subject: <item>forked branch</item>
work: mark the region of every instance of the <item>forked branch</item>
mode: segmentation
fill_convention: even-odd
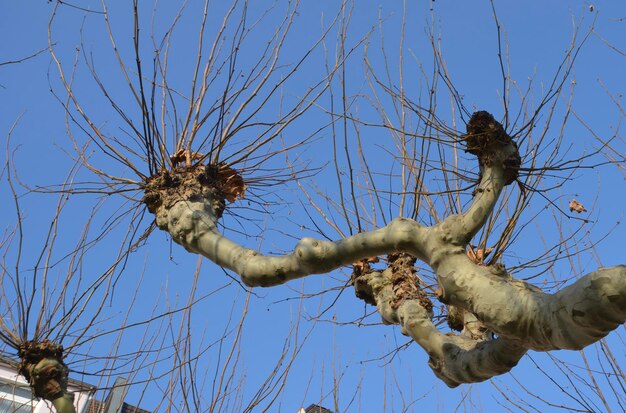
[[[435,374],[450,387],[455,387],[461,384],[484,381],[494,376],[506,373],[513,368],[528,350],[518,342],[500,338],[495,339],[485,336],[477,339],[466,327],[461,334],[443,334],[433,323],[432,305],[420,287],[415,274],[414,263],[415,259],[406,254],[393,254],[388,257],[389,267],[383,271],[371,271],[367,265],[362,271],[353,272],[353,282],[357,296],[376,306],[384,322],[388,324],[400,324],[403,334],[409,336],[429,354],[429,365]]]
[[[332,242],[306,238],[300,240],[292,253],[281,256],[266,256],[237,244],[219,232],[218,222],[233,191],[243,197],[244,179],[235,179],[227,166],[199,166],[175,169],[152,177],[146,185],[144,202],[155,216],[157,225],[188,251],[202,254],[220,266],[234,270],[248,286],[272,286],[312,274],[325,273],[363,259],[387,254],[404,253],[429,265],[438,275],[440,301],[463,310],[495,334],[497,338],[464,334],[455,336],[440,333],[431,320],[431,315],[423,298],[411,288],[398,289],[392,273],[372,272],[354,286],[360,297],[375,305],[386,322],[399,324],[431,357],[431,366],[437,375],[450,386],[484,380],[510,370],[528,350],[580,349],[602,338],[626,320],[626,266],[597,270],[554,295],[546,294],[534,286],[512,278],[502,266],[481,266],[468,258],[465,247],[483,226],[494,209],[503,187],[516,181],[521,161],[517,146],[499,123],[488,112],[477,112],[470,119],[464,139],[467,151],[478,158],[481,178],[472,203],[463,214],[450,216],[435,226],[425,227],[410,219],[398,218],[382,228],[361,233]],[[220,170],[229,170],[229,180],[220,175]]]

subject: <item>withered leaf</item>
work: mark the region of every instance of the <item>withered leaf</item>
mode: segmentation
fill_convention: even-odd
[[[191,162],[197,160],[202,159],[204,155],[199,152],[192,152],[184,149],[180,149],[175,153],[170,156],[170,159],[174,167],[184,162],[186,166],[191,166]]]
[[[587,212],[586,208],[579,202],[575,199],[572,199],[570,202],[569,206],[570,212],[573,212],[574,211],[580,214],[580,213]]]
[[[469,245],[467,251],[467,255],[470,260],[475,263],[479,264],[483,263],[485,258],[493,251],[493,248],[479,248]]]
[[[243,199],[246,189],[246,185],[243,179],[236,170],[225,165],[221,165],[218,172],[219,179],[221,183],[221,188],[224,193],[224,196],[227,201],[231,203],[239,199]]]

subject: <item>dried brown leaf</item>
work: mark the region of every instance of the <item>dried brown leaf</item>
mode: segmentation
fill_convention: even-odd
[[[467,255],[469,259],[473,262],[477,264],[483,264],[484,260],[493,250],[493,248],[476,248],[470,245],[467,250]]]
[[[218,174],[224,196],[227,201],[231,203],[239,199],[243,199],[247,187],[243,179],[236,170],[225,165],[221,165],[219,169]]]
[[[570,213],[574,211],[580,214],[580,213],[587,212],[586,208],[579,202],[575,199],[572,199],[569,204]]]
[[[203,158],[203,154],[199,152],[192,152],[184,149],[180,149],[175,153],[170,156],[171,163],[175,167],[183,163],[187,166],[191,166],[192,162]]]

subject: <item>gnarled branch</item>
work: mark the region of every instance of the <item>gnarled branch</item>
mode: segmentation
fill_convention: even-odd
[[[200,166],[180,168],[150,178],[146,185],[145,203],[155,215],[158,227],[170,233],[174,240],[188,250],[205,256],[220,266],[234,270],[248,286],[272,286],[312,274],[325,273],[368,257],[403,252],[430,265],[437,274],[441,301],[462,310],[479,325],[496,334],[497,338],[465,328],[461,335],[442,334],[432,322],[429,308],[419,291],[399,279],[392,268],[379,272],[367,271],[362,279],[355,279],[355,288],[359,297],[376,306],[386,322],[401,325],[404,333],[411,337],[429,353],[431,367],[437,376],[451,386],[484,380],[510,370],[528,350],[580,349],[602,338],[626,320],[626,266],[597,270],[557,293],[550,295],[531,285],[511,277],[503,267],[479,265],[468,258],[465,247],[489,218],[504,187],[517,179],[521,159],[517,146],[499,123],[488,112],[476,112],[470,120],[465,140],[467,151],[478,157],[481,178],[472,203],[464,213],[450,216],[432,227],[424,227],[409,219],[397,218],[383,228],[358,234],[332,242],[302,237],[292,253],[281,256],[266,256],[237,244],[218,231],[218,223],[228,198],[227,184],[220,176],[220,166]],[[245,184],[242,179],[238,186],[242,192]],[[234,170],[228,168],[232,182]]]

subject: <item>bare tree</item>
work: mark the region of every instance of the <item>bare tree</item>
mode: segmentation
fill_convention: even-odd
[[[185,164],[225,158],[260,173],[259,188],[281,182],[298,174],[305,176],[313,172],[304,164],[297,170],[266,169],[268,163],[288,149],[278,142],[284,128],[298,120],[326,89],[339,64],[302,88],[303,95],[270,123],[256,121],[260,112],[273,103],[280,107],[286,87],[321,45],[330,29],[339,24],[343,11],[334,16],[308,50],[298,49],[298,57],[286,67],[281,53],[298,11],[297,2],[286,7],[268,4],[266,9],[250,11],[247,2],[235,1],[225,7],[206,4],[197,26],[199,39],[189,98],[183,97],[168,72],[176,64],[170,63],[170,39],[177,24],[187,16],[184,2],[175,15],[166,17],[171,23],[158,40],[155,32],[144,38],[140,34],[146,10],[135,1],[132,7],[135,43],[131,45],[135,66],[126,67],[124,46],[117,48],[115,22],[104,1],[99,11],[56,2],[49,24],[49,50],[60,75],[61,87],[66,96],[54,94],[65,107],[67,133],[73,139],[73,125],[85,124],[102,153],[121,160],[124,167],[148,161],[149,169],[145,175],[136,169],[138,181],[105,173],[103,183],[75,180],[86,171],[98,173],[80,139],[73,141],[78,154],[65,184],[48,187],[18,182],[30,195],[21,194],[15,186],[17,172],[9,149],[3,174],[15,202],[17,226],[9,229],[2,245],[4,250],[2,340],[4,358],[19,357],[16,367],[31,385],[34,397],[49,400],[59,412],[74,412],[73,397],[67,388],[68,376],[96,376],[102,391],[112,388],[115,375],[130,377],[130,384],[139,389],[162,378],[170,384],[162,388],[164,396],[161,407],[166,410],[199,411],[210,393],[209,411],[246,411],[273,406],[283,389],[293,363],[310,332],[299,332],[299,317],[295,317],[273,367],[265,374],[256,372],[254,393],[243,394],[245,379],[240,360],[241,337],[247,313],[247,305],[234,304],[221,332],[212,332],[198,342],[197,329],[192,336],[192,310],[225,287],[198,294],[195,282],[185,303],[157,303],[151,313],[132,316],[142,293],[140,277],[131,301],[123,304],[124,312],[116,312],[114,302],[119,302],[119,292],[130,280],[122,281],[121,272],[129,271],[128,258],[144,242],[152,227],[140,234],[143,210],[133,197],[152,173]],[[85,45],[76,49],[78,60],[66,76],[55,39],[56,14],[79,12],[102,23],[123,77],[140,110],[141,127],[116,104]],[[77,243],[68,253],[59,253],[57,228],[69,226],[60,217],[71,193],[129,194],[130,210],[122,206],[122,214],[93,222],[94,216],[88,217]],[[103,96],[134,133],[147,135],[134,149],[118,139],[110,146],[108,138],[83,110],[73,84],[81,59]],[[32,245],[33,235],[24,236],[25,210],[18,200],[39,193],[61,193],[48,235],[34,261],[21,257],[24,240]],[[124,239],[118,239],[117,255],[99,257],[96,261],[114,263],[96,276],[97,265],[88,255],[107,244],[107,236],[119,230],[119,223],[128,217],[134,223],[124,229]],[[201,377],[194,367],[204,353],[214,350],[223,359]],[[157,49],[149,82],[143,74],[142,48],[147,44]],[[271,27],[263,49],[250,48],[248,39]],[[253,142],[229,140],[247,129],[264,130]],[[53,280],[51,273],[64,263],[68,263],[68,269]],[[303,146],[316,135],[315,130],[291,146]],[[188,106],[184,123],[179,122],[181,103]],[[214,160],[220,174],[233,170]],[[93,214],[101,210],[104,199],[98,198]],[[214,27],[214,13],[219,10],[221,23]],[[239,69],[239,60],[246,60],[247,72]],[[99,227],[101,232],[90,238],[91,227]],[[255,155],[260,148],[269,149],[261,158]],[[212,36],[208,55],[203,43]],[[63,231],[63,245],[69,241],[70,233]],[[198,144],[203,153],[188,150]],[[187,142],[168,136],[186,136]],[[154,144],[158,145],[144,153],[142,149]],[[117,145],[131,152],[123,155]],[[89,267],[89,276],[83,273],[82,267]],[[246,53],[254,54],[257,60],[250,60]]]
[[[7,153],[7,162],[2,169],[2,175],[12,196],[16,224],[6,229],[1,243],[2,253],[2,263],[0,277],[3,292],[0,296],[3,312],[0,322],[0,339],[3,345],[1,352],[4,360],[11,360],[17,352],[20,361],[14,366],[29,383],[35,397],[50,401],[59,413],[75,412],[72,393],[68,391],[69,366],[65,359],[68,352],[81,352],[97,334],[93,333],[108,302],[112,283],[127,254],[127,248],[121,247],[114,263],[95,276],[86,276],[83,272],[82,265],[92,250],[106,234],[106,230],[92,238],[91,224],[98,208],[88,217],[75,245],[70,247],[70,252],[61,252],[57,244],[68,245],[71,231],[64,232],[65,240],[59,242],[59,227],[65,226],[62,214],[68,202],[67,196],[63,195],[59,197],[50,222],[41,240],[26,231],[25,210],[20,206],[25,194],[18,194],[13,174],[14,168],[11,156]],[[70,187],[76,170],[72,169],[63,187]],[[38,241],[42,244],[38,253],[35,245]],[[112,335],[116,330],[102,333]],[[96,273],[96,266],[92,264],[92,271]],[[14,129],[9,132],[9,142]]]
[[[40,197],[37,190],[21,192],[11,153],[0,173],[4,186],[13,196],[15,224],[4,231],[0,246],[2,258],[0,275],[2,315],[0,319],[0,355],[4,363],[9,362],[31,385],[33,400],[44,399],[60,413],[75,413],[78,401],[68,387],[69,378],[86,378],[97,385],[101,397],[119,385],[113,378],[121,376],[127,378],[122,384],[146,391],[148,383],[164,378],[170,383],[163,390],[162,404],[155,406],[171,412],[180,400],[185,401],[182,411],[202,411],[205,391],[211,394],[210,411],[251,411],[260,406],[267,408],[275,403],[289,375],[291,366],[311,331],[300,332],[299,317],[295,318],[274,366],[251,397],[243,393],[245,378],[240,365],[241,339],[246,322],[249,291],[242,307],[234,302],[222,331],[206,335],[212,342],[196,344],[192,338],[199,334],[192,330],[193,310],[229,285],[232,280],[210,292],[199,291],[201,261],[197,266],[190,293],[184,302],[157,302],[150,312],[144,308],[136,315],[145,281],[142,273],[138,280],[120,278],[128,269],[129,255],[143,240],[128,244],[134,237],[137,228],[127,228],[125,240],[115,237],[118,247],[110,260],[104,260],[100,248],[108,242],[113,226],[101,223],[101,215],[110,216],[105,202],[99,204],[78,228],[76,244],[70,244],[70,220],[77,221],[67,213],[69,199],[64,188],[70,189],[78,169],[72,169],[63,186],[45,233],[30,232],[29,211],[21,204],[34,205],[29,197]],[[217,364],[214,371],[196,372],[195,367],[202,354],[217,348],[225,361]],[[120,288],[132,291],[131,299],[119,297]],[[213,384],[209,390],[203,382],[212,376]],[[9,133],[9,140],[19,126],[17,122]],[[23,411],[24,406],[16,404],[10,407]],[[102,270],[98,269],[108,261],[113,261]],[[89,401],[82,398],[80,406]]]
[[[73,178],[61,186],[30,187],[31,191],[73,194],[117,195],[120,203],[109,222],[113,226],[132,221],[105,279],[159,228],[186,250],[209,259],[245,288],[245,305],[230,308],[225,329],[213,343],[196,345],[191,319],[198,307],[197,285],[202,277],[198,260],[191,290],[184,304],[158,310],[138,323],[125,319],[117,330],[120,342],[126,330],[136,325],[156,330],[136,345],[146,382],[167,378],[161,410],[250,411],[278,406],[289,372],[310,332],[301,333],[302,308],[272,367],[250,397],[242,395],[245,374],[239,367],[249,298],[260,287],[276,286],[315,274],[333,274],[336,285],[319,294],[353,289],[357,297],[375,308],[383,323],[395,325],[428,354],[428,367],[449,387],[484,381],[511,371],[529,351],[580,350],[596,343],[611,374],[594,372],[581,352],[590,381],[580,379],[611,410],[598,379],[601,375],[619,405],[626,402],[620,393],[625,381],[620,362],[603,339],[626,322],[626,266],[602,267],[583,276],[574,258],[597,250],[587,230],[594,222],[593,208],[584,200],[560,194],[566,183],[583,173],[600,168],[625,168],[619,126],[610,138],[595,134],[572,104],[575,89],[574,66],[589,39],[596,36],[612,50],[620,50],[584,21],[575,22],[571,41],[551,79],[538,92],[531,78],[526,88],[515,81],[508,59],[506,36],[493,4],[487,22],[492,25],[501,105],[488,111],[469,108],[444,53],[433,11],[425,37],[432,57],[428,65],[406,61],[410,8],[405,4],[399,26],[389,29],[384,16],[356,34],[352,31],[353,15],[360,5],[341,2],[306,45],[292,39],[303,8],[297,1],[259,5],[237,0],[225,5],[183,3],[177,10],[158,4],[152,10],[134,0],[131,12],[109,2],[87,13],[86,20],[101,25],[96,31],[106,38],[115,68],[100,64],[102,50],[91,50],[82,26],[80,44],[71,63],[62,41],[61,14],[77,11],[60,1],[54,7],[49,28],[49,50],[57,74],[52,90],[66,113],[66,126],[83,179]],[[19,311],[19,321],[3,329],[3,340],[12,348],[49,345],[59,371],[68,376],[59,348],[64,334],[45,342],[43,332],[54,328],[28,328],[29,312]],[[267,228],[291,201],[309,222],[297,222],[291,227]],[[588,130],[595,146],[572,150],[566,136],[573,121]],[[510,258],[533,235],[546,244],[542,253],[524,261]],[[204,351],[217,347],[220,360],[212,375],[195,367]],[[194,27],[194,47],[182,51],[175,35]],[[115,290],[111,282],[90,316],[95,320]],[[540,220],[553,222],[554,239],[531,227]],[[261,252],[271,230],[283,235],[271,252]],[[100,94],[100,104],[95,105],[86,89],[85,73]],[[33,377],[36,364],[22,351],[24,376]],[[100,373],[123,369],[116,346],[109,365]],[[509,406],[523,407],[510,393],[494,384]],[[67,395],[45,395],[31,379],[37,395],[54,401]],[[99,338],[88,322],[80,337]],[[580,393],[574,399],[590,412],[592,404]],[[560,261],[569,262],[571,274],[561,274]],[[367,313],[352,324],[364,324],[373,318]],[[159,351],[165,341],[171,346],[166,356]],[[308,64],[320,68],[312,79]],[[168,13],[166,26],[153,23],[163,18]],[[308,296],[297,288],[299,303]],[[84,291],[98,291],[99,285],[89,285]],[[172,368],[160,368],[171,356]],[[242,318],[231,322],[239,307]],[[98,236],[90,249],[103,244]],[[339,373],[332,392],[339,391]]]
[[[626,265],[606,268],[593,272],[554,294],[547,294],[535,286],[513,277],[498,259],[506,250],[520,214],[527,202],[526,187],[531,191],[546,170],[563,170],[567,164],[581,165],[582,159],[561,161],[556,165],[527,168],[526,182],[520,181],[521,156],[517,140],[524,141],[535,129],[536,119],[545,107],[556,101],[569,74],[579,45],[574,43],[539,107],[527,119],[516,116],[521,128],[512,136],[489,112],[475,111],[467,122],[467,130],[464,134],[448,129],[436,119],[433,109],[402,102],[407,97],[392,95],[402,104],[411,108],[424,123],[425,133],[419,137],[444,145],[460,146],[478,159],[479,175],[472,202],[459,213],[449,215],[428,227],[408,218],[399,217],[380,229],[364,230],[336,241],[302,238],[291,253],[279,256],[267,256],[233,242],[219,230],[219,222],[227,203],[244,196],[246,180],[230,166],[206,165],[202,162],[168,170],[153,175],[146,181],[144,201],[160,229],[167,231],[175,242],[238,274],[246,285],[268,287],[313,274],[326,273],[367,258],[388,254],[388,269],[373,271],[366,261],[357,267],[353,277],[357,296],[376,306],[385,323],[401,325],[403,333],[414,339],[430,356],[429,364],[437,376],[451,386],[484,380],[509,371],[528,350],[545,351],[563,349],[581,349],[605,336],[626,321]],[[436,275],[438,301],[455,308],[454,324],[462,333],[453,335],[441,333],[433,323],[432,305],[420,286],[413,270],[416,258],[428,265]],[[494,211],[505,187],[518,182],[522,189],[509,214],[504,231],[494,229],[499,213]],[[485,263],[487,238],[497,236],[492,260]],[[514,115],[508,112],[509,97],[504,96],[505,126]],[[468,246],[482,230],[478,248]],[[442,171],[452,175],[454,170],[442,165]],[[345,212],[348,203],[341,198],[341,207]],[[438,139],[433,134],[443,134],[448,140]],[[358,220],[358,207],[352,210]],[[398,130],[406,136],[406,131],[399,126]],[[468,113],[460,101],[462,113]],[[380,196],[373,188],[372,196]]]

